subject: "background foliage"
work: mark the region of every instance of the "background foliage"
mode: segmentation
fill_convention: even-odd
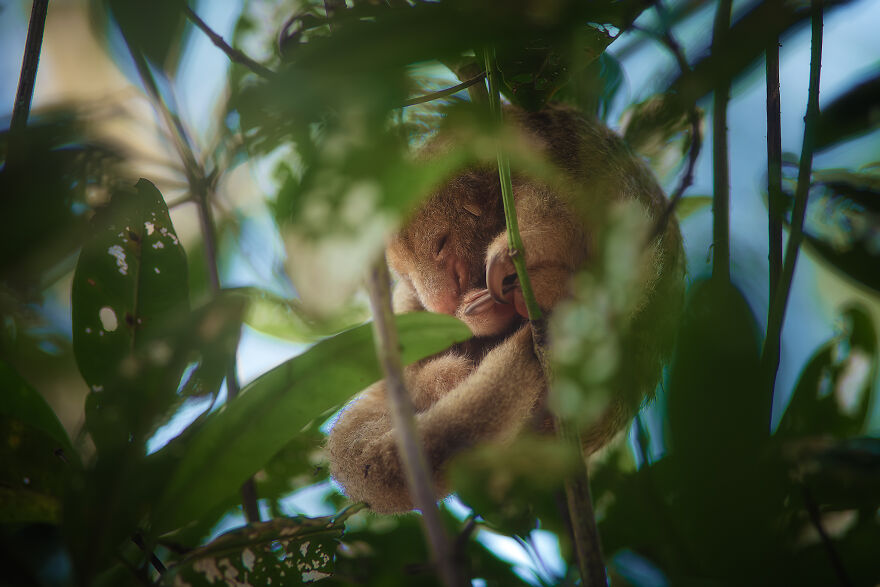
[[[615,585],[747,584],[866,585],[880,582],[875,545],[880,544],[877,319],[880,314],[880,183],[876,127],[880,73],[875,66],[839,81],[833,99],[823,96],[811,140],[817,154],[811,171],[801,259],[783,332],[782,369],[774,394],[763,354],[769,292],[763,244],[768,180],[744,188],[736,173],[765,144],[736,149],[739,127],[730,128],[733,195],[731,279],[710,271],[704,237],[711,223],[712,93],[732,83],[734,97],[761,83],[762,54],[781,37],[784,46],[808,34],[811,11],[805,2],[734,2],[731,30],[712,43],[710,21],[724,2],[567,1],[313,2],[246,0],[232,8],[206,3],[97,1],[51,4],[36,104],[26,127],[0,133],[0,309],[4,318],[0,336],[0,583],[13,585],[244,584],[352,583],[400,585],[437,581],[416,516],[373,516],[332,489],[321,449],[325,421],[353,394],[380,377],[361,289],[364,272],[402,216],[436,183],[467,161],[494,158],[499,131],[465,91],[404,108],[406,101],[482,72],[481,50],[495,47],[506,100],[534,110],[549,99],[568,101],[616,126],[672,194],[686,192],[676,209],[688,242],[689,294],[675,353],[654,403],[644,409],[623,438],[592,464],[591,487],[610,580]],[[579,578],[558,493],[574,457],[551,439],[525,437],[508,447],[479,449],[455,462],[451,477],[461,499],[448,501],[442,511],[461,567],[478,585],[574,584]],[[585,414],[596,407],[597,369],[627,368],[615,345],[615,326],[597,305],[582,301],[580,332],[606,360],[575,377],[575,404]],[[450,317],[424,314],[396,318],[405,362],[415,361],[467,337],[467,328]],[[473,139],[450,155],[423,162],[407,155],[434,130],[441,115]],[[600,293],[626,284],[626,235],[610,233],[605,274],[583,277]],[[788,232],[802,152],[784,154],[780,200]],[[262,521],[245,525],[240,487],[254,485]],[[232,31],[224,51],[207,43],[201,16]],[[853,18],[865,3],[825,2],[826,19]],[[527,154],[511,150],[512,168],[547,172]],[[639,97],[626,94],[640,74],[651,81]],[[807,90],[783,75],[782,96]],[[25,28],[26,17],[4,14],[5,26]],[[829,35],[824,53],[833,55],[845,38]],[[813,327],[820,315],[835,319],[836,329]],[[783,110],[783,122],[799,120],[804,111]],[[822,76],[834,80],[838,62],[825,65]],[[715,191],[714,221],[725,214]],[[212,71],[207,54],[227,64]],[[6,3],[5,14],[28,7]]]

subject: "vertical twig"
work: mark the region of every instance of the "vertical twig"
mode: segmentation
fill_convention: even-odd
[[[774,299],[782,269],[783,217],[783,209],[781,175],[782,158],[781,135],[781,115],[779,69],[779,37],[775,36],[766,48],[767,149],[768,155],[768,196],[769,220],[769,300]]]
[[[574,546],[583,585],[587,587],[606,587],[607,581],[604,560],[589,487],[589,474],[585,458],[577,459],[577,468],[565,484],[565,493],[570,519]],[[574,447],[580,455],[582,452],[580,435],[558,416],[555,420],[558,437],[564,442]]]
[[[565,483],[566,502],[570,519],[573,542],[583,585],[590,587],[604,587],[607,582],[603,557],[589,489],[589,478],[585,459],[577,459],[578,468]],[[518,225],[512,190],[508,156],[499,150],[498,165],[507,230],[510,256],[516,270],[532,330],[536,354],[549,381],[550,373],[544,348],[546,322],[536,301],[525,265],[525,253]],[[494,115],[500,119],[502,115],[494,50],[488,48],[485,52],[485,62],[489,88],[489,103]],[[565,443],[573,447],[578,454],[582,454],[582,442],[577,431],[559,417],[555,423],[558,437]]]
[[[542,313],[537,303],[532,290],[525,264],[524,246],[519,232],[511,181],[508,155],[499,149],[497,157],[504,212],[507,229],[509,254],[516,271],[522,291],[530,322],[534,322],[542,319]],[[502,116],[498,78],[498,73],[495,61],[494,49],[486,49],[485,54],[486,73],[489,85],[489,103],[491,111],[500,122]]]
[[[398,338],[394,322],[390,291],[390,277],[384,255],[377,260],[370,272],[368,284],[369,295],[374,319],[373,326],[376,343],[377,356],[384,372],[396,442],[413,502],[422,514],[422,520],[435,563],[444,584],[448,587],[458,587],[463,584],[463,578],[455,564],[454,553],[441,520],[426,460],[416,427],[414,412],[410,398],[404,385]]]
[[[170,110],[160,92],[147,63],[142,54],[131,46],[126,39],[141,80],[150,95],[173,139],[173,143],[184,165],[193,201],[196,203],[205,249],[209,280],[212,290],[215,295],[221,290],[218,266],[218,258],[214,223],[209,198],[209,188],[211,184],[203,168],[198,162],[180,119]],[[250,478],[241,487],[243,509],[248,523],[261,522],[254,480]],[[240,392],[234,360],[227,370],[226,378],[227,386],[227,401],[233,400]]]
[[[762,370],[766,375],[770,399],[774,394],[776,377],[780,359],[781,333],[795,269],[800,245],[803,239],[803,228],[811,177],[816,124],[819,113],[818,98],[819,94],[823,30],[823,0],[811,0],[811,25],[812,31],[810,77],[802,146],[794,206],[791,218],[790,231],[781,275],[771,305],[768,317],[768,324],[761,359]]]
[[[768,263],[769,282],[768,325],[774,299],[777,292],[782,272],[783,253],[783,218],[782,181],[781,112],[779,70],[779,37],[775,36],[766,48],[767,151],[768,155],[768,238],[769,246]],[[772,415],[773,390],[771,385],[769,400]]]
[[[26,126],[29,115],[38,67],[48,7],[48,0],[34,0],[32,7],[18,85],[9,129],[13,131],[21,129]]]
[[[730,80],[726,78],[718,82],[714,90],[713,117],[713,278],[730,281],[730,245],[729,222],[730,206],[729,169],[727,135],[727,110],[730,88]],[[719,49],[727,37],[730,21],[732,0],[720,0],[715,18],[712,48],[712,54],[720,54]]]

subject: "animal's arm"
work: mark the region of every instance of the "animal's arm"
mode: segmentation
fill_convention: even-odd
[[[533,409],[545,392],[545,384],[540,367],[532,349],[531,334],[528,326],[524,326],[489,352],[474,371],[465,377],[416,416],[418,428],[438,496],[445,495],[444,470],[448,460],[463,450],[484,441],[509,439],[530,420]],[[327,444],[333,476],[342,484],[352,499],[367,502],[374,511],[384,513],[405,511],[413,507],[408,491],[388,410],[385,382],[380,382],[361,393],[342,413],[330,433]]]

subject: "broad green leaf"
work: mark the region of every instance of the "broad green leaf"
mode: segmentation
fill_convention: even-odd
[[[91,237],[81,251],[72,286],[72,322],[74,351],[80,371],[91,389],[86,408],[87,424],[99,449],[127,442],[130,433],[139,439],[149,428],[152,418],[173,396],[185,363],[174,354],[169,331],[189,312],[186,257],[175,232],[162,196],[152,183],[141,178],[133,190],[117,194],[109,207],[99,212],[93,220]]]
[[[275,519],[268,522],[253,524],[225,533],[208,544],[191,552],[172,566],[163,578],[163,585],[174,586],[184,583],[194,587],[219,584],[237,587],[310,583],[330,576],[333,572],[335,555],[339,539],[343,536],[345,519],[361,508],[355,507],[333,516],[317,518],[296,517]]]
[[[678,338],[678,344],[671,367],[668,404],[672,449],[677,453],[697,459],[714,459],[721,454],[732,456],[747,451],[763,442],[769,435],[769,399],[762,397],[762,383],[759,374],[759,340],[755,320],[744,297],[734,286],[711,280],[698,282],[692,286]]]
[[[372,325],[363,325],[317,344],[308,351],[270,371],[245,387],[240,397],[209,416],[187,446],[183,458],[158,502],[153,527],[159,533],[173,529],[202,515],[215,504],[229,495],[249,477],[261,468],[296,435],[330,413],[353,394],[381,377],[372,342]],[[445,315],[415,313],[396,316],[403,361],[409,363],[447,348],[450,344],[470,338],[470,332],[460,321]]]
[[[741,292],[729,282],[710,280],[695,283],[692,287],[679,332],[677,348],[672,362],[667,389],[668,421],[676,490],[670,513],[681,525],[681,533],[690,551],[715,575],[740,583],[755,573],[777,543],[774,533],[783,497],[780,473],[768,460],[766,447],[769,439],[770,403],[760,365],[758,331],[753,314]]]
[[[37,392],[10,366],[0,359],[0,389],[4,390],[0,396],[0,415],[19,421],[42,432],[54,440],[65,452],[66,458],[79,462],[79,456],[72,446],[66,432],[52,409],[42,396]]]
[[[838,438],[846,438],[862,433],[869,413],[868,409],[871,401],[871,389],[878,366],[876,335],[870,316],[863,308],[852,306],[844,310],[843,317],[847,322],[844,331],[817,351],[802,372],[792,397],[778,428],[777,435],[784,437],[822,436],[831,434]]]

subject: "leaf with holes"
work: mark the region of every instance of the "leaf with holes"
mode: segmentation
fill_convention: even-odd
[[[72,319],[74,351],[79,368],[91,391],[87,401],[87,424],[99,449],[113,442],[127,442],[130,433],[137,437],[145,433],[152,415],[174,396],[184,364],[174,353],[169,330],[189,312],[186,257],[175,232],[162,196],[152,183],[141,178],[133,190],[116,194],[110,205],[93,218],[90,236],[79,257],[72,286]]]
[[[188,554],[180,561],[172,566],[164,578],[164,585],[188,584],[195,587],[203,585],[282,585],[308,583],[328,577],[333,573],[335,554],[339,539],[343,535],[345,519],[362,507],[355,506],[337,515],[318,518],[297,517],[281,518],[240,528],[222,535],[210,543]]]

